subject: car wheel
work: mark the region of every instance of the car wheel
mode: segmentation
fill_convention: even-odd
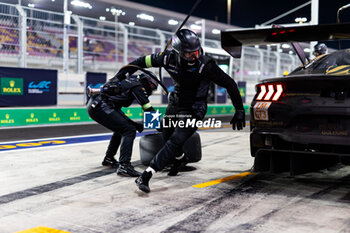
[[[141,163],[146,166],[148,166],[150,162],[153,158],[164,145],[165,143],[161,133],[157,133],[155,134],[151,134],[141,137],[139,146],[140,150],[140,155]],[[201,142],[199,134],[196,131],[186,142],[183,147],[183,150],[190,163],[193,162],[197,162],[201,160],[202,155],[201,146]]]

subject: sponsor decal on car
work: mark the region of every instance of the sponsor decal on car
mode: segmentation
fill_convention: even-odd
[[[254,105],[253,109],[254,115],[254,119],[257,120],[268,121],[269,119],[268,114],[268,110],[271,104],[271,102],[258,102]]]

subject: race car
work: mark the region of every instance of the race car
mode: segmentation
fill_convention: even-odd
[[[264,80],[256,85],[256,94],[251,104],[251,116],[250,121],[251,125],[250,142],[251,154],[254,158],[254,170],[259,172],[264,171],[276,173],[288,171],[293,175],[319,170],[341,163],[350,165],[350,49],[340,50],[333,53],[322,55],[310,61],[307,60],[305,55],[295,42],[344,39],[350,38],[350,24],[336,24],[334,25],[318,25],[283,28],[277,27],[269,29],[230,31],[222,32],[222,47],[234,57],[240,57],[241,45],[250,45],[292,42],[302,64],[287,76]]]

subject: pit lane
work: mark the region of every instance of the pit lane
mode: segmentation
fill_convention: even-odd
[[[251,171],[253,161],[249,153],[249,133],[247,128],[242,132],[233,131],[227,128],[216,130],[200,130],[203,156],[200,162],[189,165],[188,171],[180,172],[178,176],[168,177],[166,171],[158,173],[150,180],[151,193],[145,194],[138,190],[134,183],[134,178],[130,178],[118,176],[113,169],[107,169],[100,166],[108,141],[102,141],[7,151],[0,152],[0,175],[1,179],[0,198],[0,232],[14,232],[41,227],[47,227],[69,232],[288,232],[350,232],[350,192],[350,168],[342,166],[337,166],[327,170],[291,177],[286,173],[275,175],[261,173],[238,176]],[[136,138],[132,160],[137,170],[142,171],[145,167],[140,165],[138,143],[140,138]],[[200,188],[194,186],[228,177],[234,178]]]

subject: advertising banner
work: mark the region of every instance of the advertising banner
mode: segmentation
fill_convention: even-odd
[[[57,70],[34,69],[20,68],[0,67],[0,107],[25,106],[42,106],[57,105]]]
[[[238,81],[237,86],[238,84],[238,87],[243,103],[247,102],[246,101],[246,82],[242,81]]]
[[[216,103],[224,104],[226,103],[227,95],[226,89],[220,86],[216,85]]]
[[[49,124],[72,123],[90,122],[93,121],[88,115],[86,108],[81,108],[25,108],[21,109],[5,108],[0,108],[0,127],[23,126],[34,125]],[[220,115],[227,114],[231,115],[236,111],[232,105],[208,105],[207,115]],[[143,112],[141,106],[130,106],[132,107],[122,108],[122,110],[129,118],[134,120],[143,119]],[[154,108],[159,111],[162,115],[165,114],[166,106],[159,106]],[[249,115],[249,106],[245,105],[244,107],[247,115]]]
[[[106,84],[107,78],[107,74],[105,73],[99,73],[91,72],[87,72],[86,75],[86,85],[85,89],[86,91],[87,87],[94,88],[100,88],[105,82]],[[86,98],[88,102],[89,98],[86,93]]]

